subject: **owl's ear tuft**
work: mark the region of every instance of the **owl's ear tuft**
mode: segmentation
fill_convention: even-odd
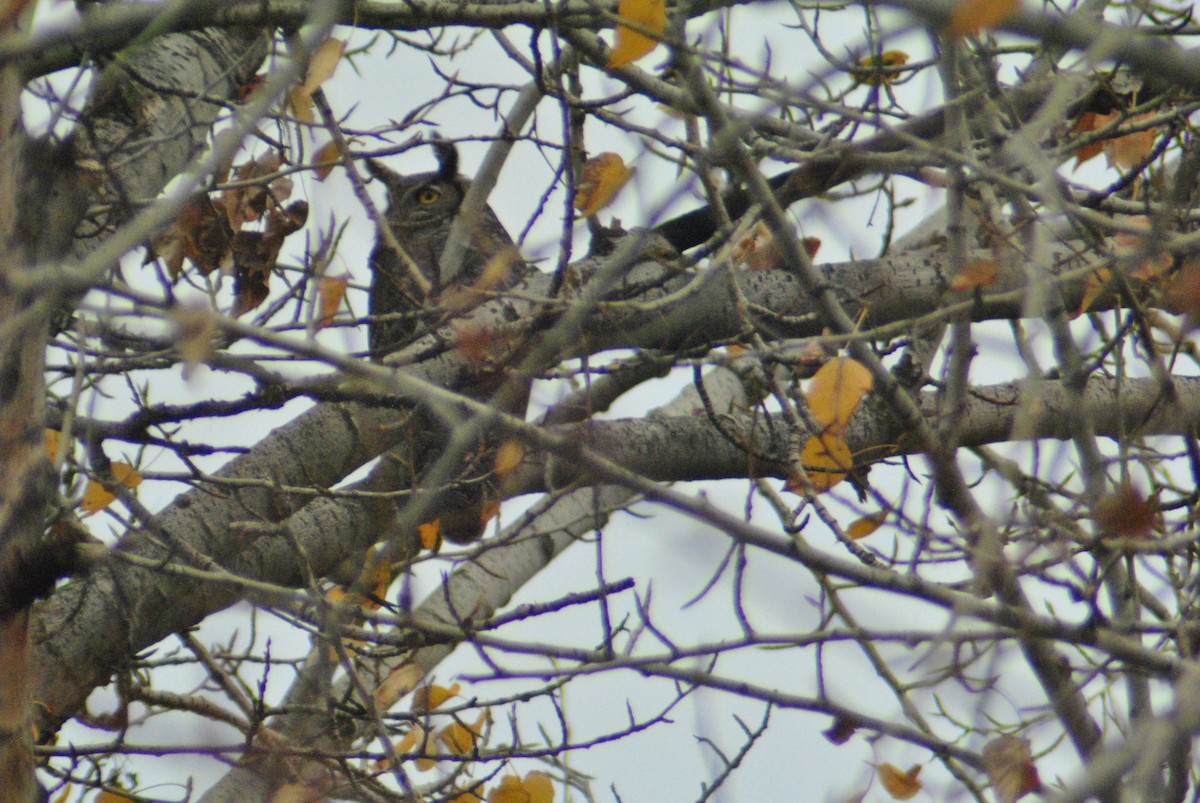
[[[439,164],[438,178],[443,181],[453,180],[458,174],[458,151],[455,143],[435,137],[431,142],[433,148]]]
[[[381,162],[377,160],[368,158],[365,161],[366,168],[370,175],[382,181],[388,186],[392,186],[399,182],[402,177],[397,173],[386,166]]]

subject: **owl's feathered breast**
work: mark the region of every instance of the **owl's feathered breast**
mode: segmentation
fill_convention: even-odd
[[[455,217],[470,185],[465,177],[438,172],[402,177],[376,164],[370,170],[387,185],[389,205],[384,219],[399,245],[431,289],[427,296],[422,292],[405,260],[382,236],[378,237],[371,257],[372,279],[369,308],[371,319],[369,327],[370,355],[376,361],[401,347],[445,315],[438,302],[450,289],[470,287],[477,283],[489,261],[504,251],[514,249],[513,242],[491,209],[487,207],[473,227],[472,238],[459,270],[453,277],[444,278],[439,275],[439,263]]]

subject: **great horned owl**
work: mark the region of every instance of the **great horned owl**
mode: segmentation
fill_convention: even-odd
[[[400,175],[373,160],[367,160],[368,171],[386,185],[389,203],[384,219],[396,240],[431,287],[427,297],[414,282],[403,257],[380,235],[371,256],[372,280],[369,303],[369,346],[371,359],[378,360],[407,343],[413,335],[441,317],[440,303],[452,290],[477,286],[492,259],[516,260],[516,250],[512,240],[489,206],[474,224],[471,241],[457,273],[449,277],[439,276],[439,262],[453,222],[471,182],[457,173],[458,154],[452,143],[434,142],[440,168],[436,171],[408,176]],[[507,284],[519,274],[511,265],[501,265],[501,270],[489,271],[491,287],[481,289],[496,289],[496,284]]]
[[[372,279],[369,303],[369,343],[371,359],[381,360],[445,317],[483,301],[485,296],[469,289],[495,290],[510,286],[521,277],[516,246],[490,208],[485,208],[472,228],[472,235],[460,269],[450,277],[439,276],[439,264],[453,222],[471,183],[457,172],[457,151],[451,143],[434,142],[439,164],[437,171],[404,177],[373,161],[367,162],[369,172],[387,186],[388,207],[384,220],[399,245],[430,288],[424,294],[404,258],[380,235],[371,256]],[[500,497],[489,476],[494,459],[495,439],[491,434],[483,436],[452,486],[440,489],[440,531],[443,538],[460,544],[478,539],[483,531],[485,512]],[[442,422],[419,411],[410,421],[409,458],[390,466],[386,459],[376,476],[381,488],[392,489],[399,483],[420,480],[419,474],[439,456],[449,434]],[[523,416],[528,390],[516,394],[506,411]]]

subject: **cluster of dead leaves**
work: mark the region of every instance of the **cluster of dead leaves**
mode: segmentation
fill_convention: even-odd
[[[810,380],[806,396],[810,413],[821,431],[809,437],[798,459],[807,477],[794,476],[785,483],[787,490],[798,493],[823,493],[844,480],[853,464],[853,456],[844,438],[851,418],[864,397],[873,387],[873,376],[865,366],[850,358],[838,357],[826,362]]]
[[[990,781],[997,803],[1013,803],[1025,795],[1043,789],[1041,784],[1028,741],[1013,735],[1001,735],[984,746],[982,753],[984,769]],[[905,771],[888,762],[876,767],[878,777],[883,787],[894,800],[908,800],[914,798],[923,788],[919,776],[923,767],[916,765]]]
[[[309,205],[301,200],[283,207],[293,188],[291,180],[278,174],[285,160],[280,153],[272,151],[234,168],[232,176],[221,176],[222,183],[229,179],[234,185],[223,192],[216,204],[207,193],[198,194],[187,203],[172,226],[153,241],[145,261],[162,260],[173,280],[182,274],[185,259],[206,275],[218,270],[235,276],[233,315],[240,315],[256,307],[267,298],[270,277],[285,238],[303,227],[307,219]],[[245,224],[262,222],[262,231],[244,229]]]

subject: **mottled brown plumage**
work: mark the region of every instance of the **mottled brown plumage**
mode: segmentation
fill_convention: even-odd
[[[495,258],[505,258],[516,253],[513,241],[490,208],[486,208],[475,223],[471,241],[457,274],[446,278],[440,277],[438,267],[454,219],[470,185],[469,179],[457,174],[457,153],[452,144],[435,142],[440,166],[438,171],[407,176],[398,174],[375,161],[367,161],[368,170],[388,188],[388,207],[384,219],[397,241],[432,288],[427,298],[413,281],[402,256],[380,235],[371,256],[372,279],[369,308],[371,319],[369,327],[370,356],[377,361],[402,346],[445,313],[440,304],[455,289],[476,286],[489,262]],[[515,277],[518,271],[510,270],[504,278]]]
[[[450,277],[439,276],[439,264],[452,224],[470,186],[469,180],[457,173],[457,153],[453,145],[435,141],[439,170],[410,176],[399,175],[374,160],[366,163],[371,174],[386,185],[389,203],[383,218],[395,239],[431,289],[425,295],[403,258],[381,233],[371,255],[372,278],[369,303],[369,346],[371,359],[382,360],[446,318],[487,299],[473,289],[502,289],[520,277],[519,258],[513,241],[489,207],[477,219],[460,268]],[[442,537],[460,544],[478,539],[483,532],[483,511],[500,498],[490,479],[495,446],[493,437],[484,436],[468,456],[453,486],[439,490],[438,518]],[[392,490],[398,484],[410,482],[436,460],[450,435],[435,417],[419,410],[408,422],[411,429],[406,459],[389,467],[389,456],[377,474],[381,489]],[[506,411],[523,416],[526,394]],[[485,273],[490,263],[500,268]]]

